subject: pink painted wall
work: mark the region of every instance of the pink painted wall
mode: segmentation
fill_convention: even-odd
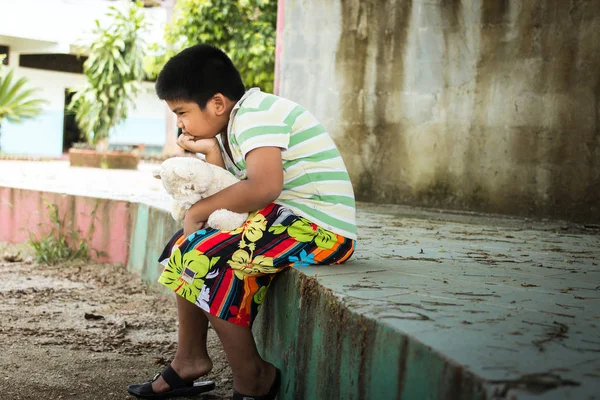
[[[49,213],[45,201],[58,206],[59,216],[64,219],[64,228],[80,231],[80,237],[85,238],[88,233],[94,210],[96,210],[93,224],[95,230],[92,237],[91,248],[101,253],[91,252],[92,259],[100,262],[121,263],[126,266],[128,258],[131,217],[129,210],[132,205],[125,201],[102,199],[20,189],[0,187],[0,242],[19,243],[26,242],[29,238],[29,234],[39,235],[47,233],[50,228],[50,222]]]

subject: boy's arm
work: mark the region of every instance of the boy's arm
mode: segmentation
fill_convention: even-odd
[[[192,206],[186,214],[184,222],[184,233],[186,237],[197,230],[216,209],[225,209],[235,212],[243,213],[255,211],[263,208],[278,198],[283,188],[283,173],[281,153],[281,149],[277,147],[261,147],[251,151],[246,155],[247,179],[239,182],[211,196],[201,200]]]
[[[225,166],[223,158],[220,149],[220,147],[217,141],[217,144],[207,153],[209,154],[205,154],[205,161],[208,163],[218,166],[222,168],[225,168]]]

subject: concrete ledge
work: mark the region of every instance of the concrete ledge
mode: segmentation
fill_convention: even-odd
[[[477,400],[487,398],[482,381],[462,367],[440,355],[437,351],[390,326],[349,309],[333,291],[322,286],[316,279],[291,268],[287,273],[281,274],[271,286],[268,297],[256,321],[254,329],[259,347],[266,358],[285,370],[280,400],[305,399],[467,399]]]
[[[271,286],[268,297],[254,327],[259,348],[266,357],[284,369],[284,381],[281,399],[389,399],[398,398],[421,399],[430,398],[434,381],[436,398],[448,398],[453,393],[462,393],[458,398],[484,399],[480,385],[472,375],[461,368],[440,358],[436,352],[392,328],[350,310],[335,295],[333,291],[324,287],[314,279],[295,269],[291,269],[277,278],[277,284]],[[101,255],[92,254],[93,260],[101,262],[120,263],[149,283],[155,283],[162,269],[157,261],[165,243],[178,228],[168,212],[140,203],[20,189],[0,187],[0,241],[18,243],[28,241],[28,231],[37,235],[47,233],[48,212],[45,202],[56,204],[66,224],[80,230],[85,237],[93,220],[95,230],[91,245]]]
[[[389,207],[389,213],[362,204],[359,214],[360,245],[351,261],[343,266],[294,268],[278,276],[254,326],[260,351],[285,371],[281,399],[513,399],[596,399],[600,359],[596,356],[600,342],[600,297],[596,296],[600,283],[600,238],[595,231],[590,233],[559,223],[537,223],[480,216],[411,215],[412,210]],[[57,204],[67,223],[86,233],[94,214],[95,232],[91,247],[104,253],[97,261],[121,263],[148,282],[155,282],[162,267],[155,261],[177,226],[166,210],[134,201],[105,199],[32,190],[0,187],[0,241],[25,242],[29,232],[42,233],[48,216],[44,200]],[[146,197],[163,205],[162,199]],[[139,175],[131,175],[132,184]]]

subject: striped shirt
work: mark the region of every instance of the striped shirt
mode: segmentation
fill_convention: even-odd
[[[351,239],[356,239],[355,204],[354,193],[346,167],[335,144],[325,129],[313,115],[294,102],[253,88],[248,91],[233,108],[227,129],[229,145],[233,159],[229,158],[219,138],[226,168],[240,179],[247,179],[245,157],[251,150],[261,147],[278,147],[282,149],[284,180],[283,190],[275,202],[289,209],[323,228]]]

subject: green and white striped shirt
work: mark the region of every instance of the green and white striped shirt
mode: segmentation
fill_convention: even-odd
[[[221,148],[226,168],[241,180],[247,178],[245,157],[251,150],[261,147],[278,147],[282,149],[284,184],[281,194],[275,202],[310,220],[323,228],[351,239],[356,239],[355,202],[353,190],[347,170],[337,147],[325,129],[313,115],[294,102],[253,88],[248,91],[233,108],[228,127],[228,138],[233,160],[226,153],[221,142]]]

